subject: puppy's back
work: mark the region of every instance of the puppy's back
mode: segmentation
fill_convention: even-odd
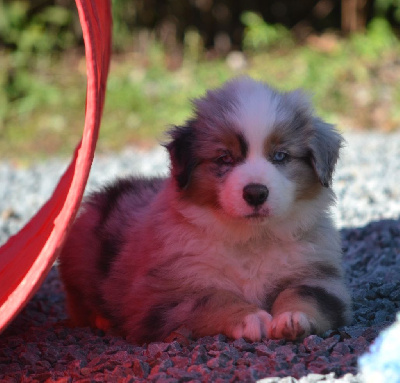
[[[66,289],[68,310],[73,324],[81,326],[92,325],[96,317],[103,315],[98,309],[104,306],[100,287],[109,276],[113,263],[118,257],[127,237],[127,230],[132,230],[135,224],[140,224],[142,210],[149,205],[162,187],[164,179],[160,178],[135,178],[131,177],[119,180],[88,196],[85,200],[59,257],[60,265],[60,274]]]

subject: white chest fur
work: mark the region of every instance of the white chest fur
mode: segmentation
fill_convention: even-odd
[[[265,292],[274,289],[279,279],[287,278],[305,263],[305,246],[297,242],[283,243],[267,243],[263,241],[257,241],[244,243],[229,243],[209,240],[203,238],[186,243],[184,254],[191,254],[191,256],[183,257],[179,264],[180,270],[176,272],[187,274],[183,277],[198,288],[209,287],[231,291],[241,296],[247,301],[260,305],[265,298]]]

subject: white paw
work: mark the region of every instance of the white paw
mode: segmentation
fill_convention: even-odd
[[[244,338],[250,341],[260,341],[264,337],[268,337],[268,329],[272,320],[272,316],[265,311],[261,310],[258,312],[246,315],[241,323],[234,328],[232,335],[234,339]]]
[[[285,312],[273,318],[273,319],[270,325],[269,332],[270,337],[274,339],[279,339],[284,338],[290,340],[294,340],[300,338],[307,337],[311,332],[313,327],[312,323],[305,313],[301,312]]]

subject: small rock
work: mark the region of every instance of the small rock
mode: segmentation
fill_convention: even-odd
[[[363,337],[359,337],[356,339],[352,339],[348,340],[348,344],[350,348],[352,348],[355,354],[359,355],[367,350],[369,346],[369,342]]]
[[[183,370],[180,368],[172,367],[167,370],[168,375],[173,378],[178,379],[179,382],[192,381],[195,379],[201,378],[201,376],[198,372],[194,371],[189,371]]]
[[[398,288],[398,289],[390,293],[389,297],[390,299],[391,300],[396,302],[400,301],[400,288]]]
[[[225,358],[220,356],[218,356],[208,360],[206,364],[210,369],[225,367],[228,361],[229,360]]]
[[[175,357],[171,357],[172,363],[173,361],[173,366],[179,368],[184,368],[188,366],[189,364],[189,358],[184,356],[173,356]]]
[[[341,343],[336,344],[333,349],[332,352],[341,355],[345,355],[350,353],[350,349],[348,345],[347,345],[343,342],[339,342]]]
[[[154,366],[151,370],[151,375],[161,372],[163,372],[167,371],[168,368],[173,367],[173,363],[171,359],[167,359],[160,362],[160,363]]]
[[[132,364],[132,370],[135,376],[141,378],[147,378],[150,372],[150,367],[148,363],[138,360],[134,360]]]
[[[207,362],[208,358],[207,352],[204,346],[202,345],[197,345],[193,350],[191,354],[191,364],[202,364]]]
[[[220,351],[229,350],[229,344],[223,341],[217,340],[213,343],[213,344],[208,347],[209,350],[213,350]]]
[[[297,378],[305,375],[306,373],[306,367],[304,363],[299,362],[299,363],[294,364],[291,368],[291,373],[294,377],[298,377]]]
[[[202,376],[207,376],[209,375],[211,371],[206,365],[202,364],[200,365],[192,365],[188,367],[187,371],[190,372],[196,372],[200,374]]]
[[[253,352],[255,351],[255,347],[254,344],[248,342],[242,338],[239,338],[233,342],[234,347],[241,351],[246,351]]]
[[[324,351],[328,351],[332,350],[335,345],[340,341],[340,335],[332,335],[334,336],[324,339],[323,342],[321,344],[321,349]]]
[[[329,364],[330,362],[328,358],[323,356],[319,356],[313,361],[309,363],[307,367],[309,371],[311,371],[317,375],[320,374],[326,374],[330,372],[330,368]]]
[[[275,352],[271,350],[264,344],[260,344],[255,347],[255,352],[257,356],[266,356],[273,357],[275,353]]]
[[[149,356],[154,357],[161,354],[162,352],[166,352],[168,349],[170,345],[170,343],[160,342],[153,342],[148,345],[147,350]]]
[[[28,352],[22,352],[20,355],[20,362],[25,365],[35,365],[40,359],[39,355],[30,351],[26,351]]]
[[[293,345],[284,345],[276,348],[275,353],[277,359],[285,359],[286,361],[291,362],[296,355],[293,350]]]
[[[311,352],[316,349],[319,349],[319,345],[323,342],[323,339],[320,337],[316,335],[310,335],[303,340],[303,345],[304,345],[306,350]]]

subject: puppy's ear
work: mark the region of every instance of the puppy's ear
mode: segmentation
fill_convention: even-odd
[[[310,144],[312,165],[321,183],[325,188],[331,186],[333,174],[337,160],[338,160],[340,148],[342,147],[343,139],[339,132],[335,129],[333,125],[327,123],[314,116],[312,121],[314,130],[314,135],[311,140]]]
[[[189,184],[192,172],[197,164],[194,154],[194,132],[189,122],[188,126],[176,126],[168,132],[172,139],[169,143],[165,145],[169,153],[171,162],[172,170],[171,168],[172,175],[175,179],[179,188],[182,189],[186,188]]]

